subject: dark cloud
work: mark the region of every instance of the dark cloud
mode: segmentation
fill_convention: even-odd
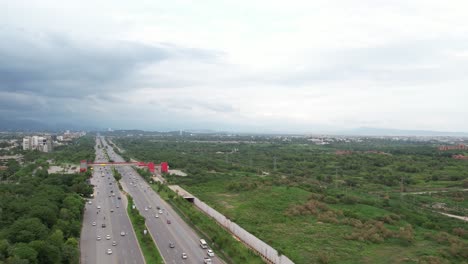
[[[92,46],[75,42],[62,35],[26,35],[25,32],[17,31],[12,34],[0,34],[2,41],[0,45],[0,75],[1,91],[22,91],[45,95],[60,96],[72,96],[79,97],[107,87],[118,88],[112,85],[126,79],[139,67],[149,63],[153,63],[167,59],[170,53],[166,48],[150,46],[137,43],[126,42],[102,43],[98,46]]]
[[[34,34],[19,30],[2,30],[0,34],[0,73],[0,91],[21,91],[51,96],[76,97],[81,97],[91,94],[98,94],[102,92],[131,89],[140,83],[144,83],[144,80],[138,80],[135,74],[138,70],[148,65],[157,63],[172,58],[185,58],[203,60],[210,60],[218,56],[214,52],[192,49],[188,49],[167,44],[152,45],[125,41],[118,41],[110,42],[94,40],[92,45],[87,42],[77,41],[64,35],[54,34]]]
[[[13,29],[2,27],[0,31],[0,104],[0,117],[19,118],[33,118],[46,119],[51,122],[58,120],[76,119],[93,117],[93,107],[102,103],[116,105],[126,102],[118,94],[150,85],[156,88],[161,83],[166,84],[180,82],[176,79],[166,79],[160,82],[149,80],[147,76],[138,73],[146,67],[172,59],[186,59],[204,61],[215,60],[219,54],[215,52],[179,47],[165,43],[154,45],[148,45],[135,42],[121,41],[77,40],[62,34],[34,33],[23,30]]]

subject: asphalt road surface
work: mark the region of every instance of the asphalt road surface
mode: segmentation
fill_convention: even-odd
[[[106,263],[138,264],[145,263],[129,218],[127,214],[126,207],[127,201],[125,196],[121,194],[113,176],[110,166],[94,166],[91,182],[95,186],[94,191],[94,198],[87,202],[84,214],[80,241],[81,261],[82,264],[108,264]],[[106,161],[103,151],[96,146],[96,161]],[[112,249],[112,253],[108,254],[108,249]],[[126,232],[123,237],[120,232]],[[113,244],[114,240],[116,243],[115,247]],[[100,235],[100,240],[96,239]],[[102,227],[103,223],[107,226]],[[105,238],[109,235],[110,239]],[[99,144],[99,139],[96,143]]]
[[[166,263],[174,264],[203,263],[204,257],[207,257],[207,249],[202,249],[200,245],[200,238],[179,216],[146,182],[131,166],[119,166],[115,168],[122,174],[121,183],[123,187],[133,198],[136,208],[145,218],[150,233],[154,239]],[[115,154],[111,146],[107,150],[110,158],[117,162],[125,161],[119,155]],[[213,263],[224,263],[217,256],[211,257]],[[182,252],[187,254],[187,259],[182,259]],[[169,243],[174,243],[175,248],[170,248]],[[107,146],[107,142],[103,139],[104,144]],[[160,207],[161,212],[156,208]]]

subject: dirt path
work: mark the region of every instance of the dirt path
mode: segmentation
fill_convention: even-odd
[[[450,217],[458,219],[463,221],[468,222],[468,216],[460,216],[446,213],[438,212],[437,213]]]

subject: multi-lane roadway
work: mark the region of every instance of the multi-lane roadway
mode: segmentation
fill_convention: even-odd
[[[174,264],[179,263],[183,264],[194,263],[203,263],[205,257],[208,257],[207,253],[208,249],[201,248],[200,243],[200,238],[180,217],[149,185],[131,166],[120,166],[116,168],[122,175],[121,183],[124,188],[133,198],[136,208],[145,218],[149,233],[155,241],[165,262]],[[125,161],[113,151],[112,147],[108,145],[104,138],[101,138],[109,156],[113,160],[117,162]],[[217,256],[211,256],[212,263],[223,263]],[[186,259],[182,258],[183,253],[188,257]]]
[[[119,190],[109,166],[95,166],[92,173],[91,184],[95,185],[93,197],[95,198],[89,200],[86,205],[84,215],[80,241],[81,261],[82,264],[93,264],[97,263],[109,264],[113,263],[132,264],[138,264],[145,263],[134,232],[126,211],[127,199]],[[96,162],[107,160],[102,149],[97,147],[100,143],[100,139],[96,139]]]

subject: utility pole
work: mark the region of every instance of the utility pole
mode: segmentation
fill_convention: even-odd
[[[401,176],[400,181],[400,200],[404,199],[403,198],[404,185],[403,180],[403,176]]]

